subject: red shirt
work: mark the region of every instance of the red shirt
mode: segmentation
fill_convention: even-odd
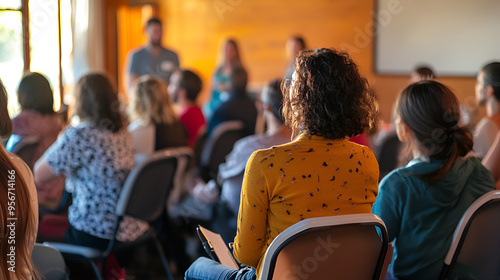
[[[193,148],[198,135],[199,129],[205,125],[205,119],[203,114],[200,108],[196,106],[191,106],[186,109],[182,112],[181,112],[179,117],[180,121],[186,128],[188,132],[188,142],[189,146]]]

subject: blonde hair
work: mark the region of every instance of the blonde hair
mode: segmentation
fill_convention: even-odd
[[[171,106],[168,94],[167,87],[164,82],[150,75],[144,75],[146,76],[141,76],[133,86],[130,106],[129,108],[132,119],[141,119],[147,123],[162,124],[172,124],[176,119],[172,106]]]

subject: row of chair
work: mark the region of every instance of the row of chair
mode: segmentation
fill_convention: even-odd
[[[358,214],[332,217],[309,219],[300,222],[281,233],[272,243],[266,252],[261,279],[292,279],[291,275],[295,273],[295,278],[303,278],[299,273],[307,274],[309,279],[327,279],[333,274],[338,279],[378,279],[382,269],[387,250],[387,234],[383,222],[373,214]],[[147,156],[144,160],[137,164],[128,176],[119,198],[116,213],[119,218],[115,229],[125,214],[152,223],[166,210],[166,204],[170,190],[182,183],[181,178],[193,159],[197,158],[207,179],[217,173],[218,165],[224,161],[225,155],[231,151],[233,143],[244,136],[242,122],[234,121],[220,124],[209,137],[204,136],[198,144],[198,152],[193,153],[189,148],[166,149]],[[464,215],[455,232],[452,245],[448,253],[440,279],[450,279],[456,264],[478,267],[478,279],[492,279],[500,274],[500,257],[495,256],[500,250],[500,241],[496,241],[500,228],[500,219],[495,219],[500,212],[500,191],[493,191],[483,196],[474,203]],[[150,241],[154,243],[168,278],[173,279],[162,248],[153,227],[135,242],[121,243],[112,238],[105,252],[86,247],[60,243],[45,243],[62,253],[65,259],[76,259],[88,261],[92,266],[97,279],[102,279],[97,264],[102,263],[101,271],[105,271],[103,261],[110,253]],[[35,146],[37,139],[18,139],[10,145],[20,155],[29,154],[29,148]],[[329,240],[333,240],[334,244],[328,244]],[[38,250],[44,247],[37,245]],[[298,271],[290,268],[303,269]],[[361,266],[365,269],[355,269]],[[200,145],[205,148],[200,150]]]
[[[382,220],[373,214],[353,214],[349,215],[306,219],[285,230],[275,238],[266,251],[259,280],[310,279],[383,279],[387,265],[388,238],[386,229]],[[476,275],[468,275],[466,279],[497,279],[500,274],[500,241],[498,237],[500,230],[500,191],[491,191],[481,197],[469,207],[456,228],[450,248],[444,262],[439,280],[462,279],[460,274],[455,271],[455,267],[464,266],[474,269]],[[58,250],[67,259],[77,256],[91,262],[102,259],[106,256],[106,252],[99,252],[93,249],[65,244],[36,244],[33,253],[33,259],[36,267],[46,279],[65,279],[66,271]],[[166,264],[161,246],[157,246],[160,256]],[[102,279],[95,265],[96,278]],[[171,280],[171,275],[166,265],[166,273]],[[138,212],[125,210],[125,213],[133,214]],[[94,252],[94,256],[88,254]]]

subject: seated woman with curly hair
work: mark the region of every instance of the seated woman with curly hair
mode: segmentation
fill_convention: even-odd
[[[236,259],[249,267],[238,270],[226,267],[206,258],[199,258],[186,272],[185,279],[255,279],[259,276],[264,255],[269,245],[278,234],[299,221],[309,218],[360,213],[370,213],[378,191],[378,164],[372,151],[366,147],[348,141],[347,138],[361,133],[372,127],[377,113],[374,104],[374,97],[369,91],[366,79],[361,76],[356,65],[346,53],[330,49],[320,48],[313,51],[302,51],[297,58],[295,71],[290,87],[285,90],[283,114],[288,125],[299,134],[293,142],[254,152],[248,161],[243,182],[237,232],[234,244],[234,255]]]

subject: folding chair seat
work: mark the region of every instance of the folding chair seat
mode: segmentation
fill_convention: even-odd
[[[382,220],[373,214],[352,214],[348,215],[313,218],[304,220],[290,227],[277,236],[270,245],[264,256],[260,280],[295,279],[379,279],[388,246],[388,238],[386,229]]]

